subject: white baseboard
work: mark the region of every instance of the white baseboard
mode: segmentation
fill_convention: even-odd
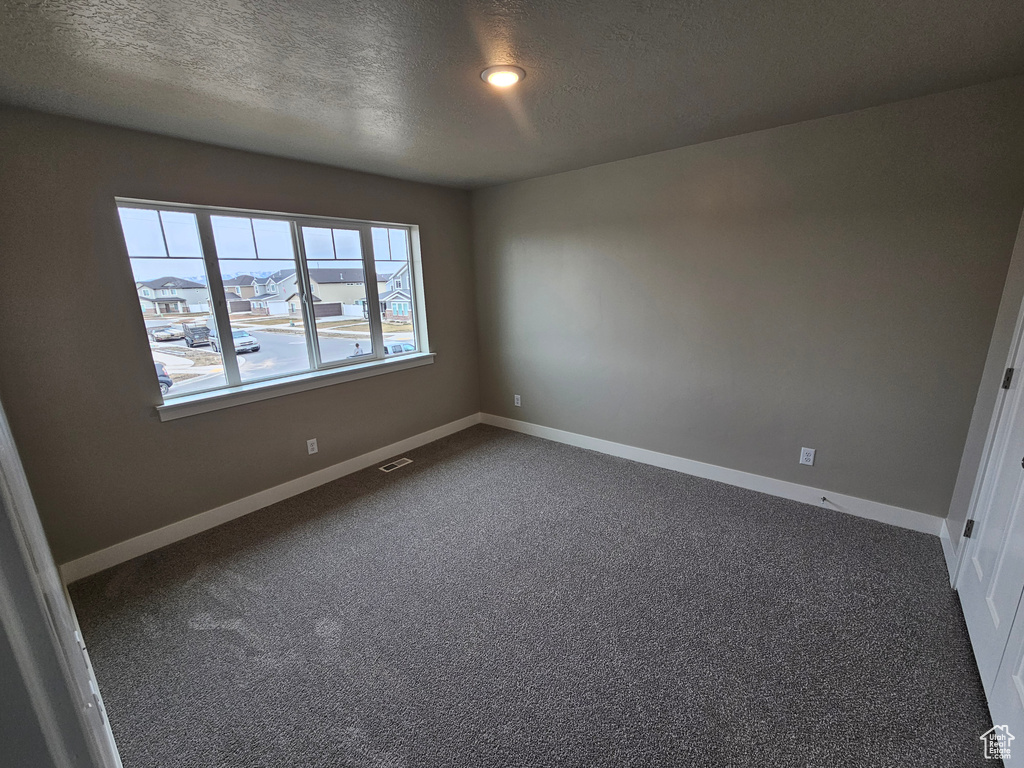
[[[967,543],[962,537],[958,547],[954,548],[951,539],[947,522],[943,520],[940,535],[940,539],[951,585],[955,589],[957,585],[959,574],[963,566],[963,558],[966,557],[965,550]]]
[[[952,569],[955,559],[943,519],[916,511],[688,459],[494,415],[477,413],[348,460],[125,541],[61,565],[59,569],[63,582],[67,584],[114,566],[350,474],[375,465],[382,460],[419,447],[477,424],[482,423],[692,475],[930,534],[940,536],[947,564]],[[821,496],[825,496],[833,503],[822,504]]]
[[[957,558],[953,547],[945,520],[943,520],[940,530],[939,535],[951,585],[955,585],[955,581],[958,568]]]
[[[942,518],[917,511],[838,493],[705,463],[570,432],[484,413],[480,415],[482,423],[651,465],[721,482],[735,486],[834,510],[916,531],[938,536],[944,522]],[[832,503],[826,504],[821,501],[823,495]]]
[[[477,413],[463,418],[254,494],[133,538],[61,565],[59,569],[63,582],[67,584],[173,543],[342,477],[375,465],[383,460],[424,445],[480,423],[481,415]]]

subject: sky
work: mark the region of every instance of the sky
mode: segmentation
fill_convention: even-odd
[[[120,207],[119,212],[123,231],[135,278],[141,282],[171,275],[206,283],[202,253],[195,214],[182,211],[165,211]],[[243,273],[263,276],[282,269],[294,269],[293,248],[289,223],[280,220],[211,215],[211,221],[222,275],[229,278]],[[310,268],[361,268],[361,253],[358,230],[302,227],[303,242]],[[408,252],[406,230],[374,227],[372,231],[373,250],[379,273],[389,274],[406,261]]]

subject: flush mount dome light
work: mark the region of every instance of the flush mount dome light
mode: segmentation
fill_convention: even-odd
[[[491,66],[481,72],[481,78],[485,81],[497,87],[504,88],[514,85],[526,77],[526,72],[520,67],[508,65]]]

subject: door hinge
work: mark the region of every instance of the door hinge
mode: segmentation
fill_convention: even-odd
[[[963,538],[971,538],[975,522],[973,519],[969,519],[966,523],[963,534]]]
[[[1003,381],[1002,382],[1002,389],[1009,389],[1011,384],[1014,373],[1014,368],[1007,368],[1005,372]]]

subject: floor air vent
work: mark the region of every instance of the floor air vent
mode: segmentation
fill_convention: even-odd
[[[380,470],[384,472],[391,472],[405,465],[412,463],[412,460],[407,458],[401,458],[379,467]]]

